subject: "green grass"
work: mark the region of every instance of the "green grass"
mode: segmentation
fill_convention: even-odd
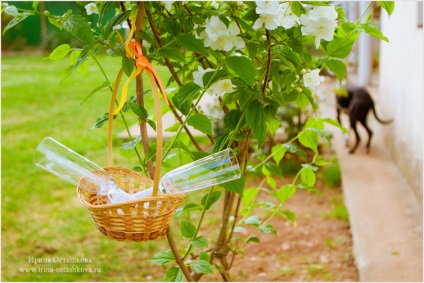
[[[110,91],[106,90],[100,91],[81,105],[84,98],[103,82],[104,78],[96,65],[90,60],[89,73],[86,77],[76,73],[60,84],[61,76],[68,63],[67,59],[59,61],[42,60],[45,56],[13,56],[2,58],[2,281],[145,281],[150,278],[155,281],[164,281],[164,270],[147,261],[151,255],[166,248],[166,238],[146,243],[123,243],[108,239],[96,230],[86,209],[79,203],[74,186],[33,165],[32,158],[36,147],[43,138],[50,136],[102,166],[106,166],[107,154],[106,150],[107,138],[106,126],[100,129],[89,130],[99,116],[108,111]],[[116,119],[114,133],[114,164],[119,166],[132,168],[137,162],[136,158],[127,159],[120,156],[120,142],[115,135],[124,129],[121,119]],[[101,57],[100,60],[112,84],[120,66],[119,58]],[[83,264],[55,263],[32,264],[31,258],[67,259],[86,258],[92,262]],[[72,266],[92,268],[101,268],[101,272],[94,273],[82,272],[46,272],[46,268],[72,268]],[[41,267],[45,271],[21,272],[18,268]],[[159,69],[161,77],[169,76],[165,69]],[[136,116],[129,120],[130,126],[136,122]],[[128,92],[134,94],[134,82]]]

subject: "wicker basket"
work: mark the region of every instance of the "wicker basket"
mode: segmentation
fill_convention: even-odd
[[[159,184],[162,159],[162,125],[161,108],[157,88],[153,76],[149,73],[150,80],[154,97],[157,121],[157,135],[156,164],[154,175],[155,181],[141,175],[134,171],[128,169],[112,166],[112,133],[113,117],[112,113],[114,108],[116,93],[123,70],[121,69],[116,80],[110,103],[108,139],[108,167],[104,168],[113,176],[115,182],[120,188],[128,193],[132,194],[153,186],[153,191],[152,196],[145,197],[135,200],[113,204],[107,204],[107,197],[93,193],[78,187],[77,192],[79,198],[91,215],[97,229],[108,237],[121,241],[132,241],[137,242],[153,240],[163,236],[167,231],[171,220],[175,212],[179,205],[185,198],[185,194],[158,194],[158,188]],[[84,178],[80,182],[84,182]]]
[[[106,236],[119,241],[132,241],[136,242],[154,240],[164,235],[175,212],[179,205],[185,198],[185,194],[160,194],[155,197],[145,197],[137,200],[114,204],[107,204],[107,197],[98,195],[78,187],[77,190],[79,198],[91,215],[97,229]],[[115,179],[116,184],[126,192],[132,194],[152,186],[153,182],[152,180],[141,175],[134,171],[128,169],[117,167],[107,167],[105,168]],[[98,205],[98,197],[100,197]]]

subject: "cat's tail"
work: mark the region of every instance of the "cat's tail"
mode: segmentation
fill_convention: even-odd
[[[374,106],[373,105],[372,109],[375,117],[377,121],[381,123],[382,124],[388,124],[394,121],[392,120],[394,119],[387,120],[383,120],[379,118],[377,114]]]

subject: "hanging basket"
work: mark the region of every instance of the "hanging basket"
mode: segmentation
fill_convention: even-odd
[[[107,197],[98,195],[78,187],[77,190],[78,196],[81,201],[88,210],[97,229],[107,237],[120,241],[132,241],[137,242],[153,240],[163,236],[166,232],[173,216],[179,205],[185,198],[185,194],[160,194],[154,197],[145,197],[132,201],[114,204],[107,204]],[[126,192],[132,194],[152,186],[154,181],[133,171],[128,169],[117,167],[106,167],[105,169],[113,176],[116,184]]]
[[[108,167],[104,168],[113,176],[115,182],[121,189],[130,194],[133,194],[153,186],[153,192],[151,196],[139,198],[135,200],[112,204],[107,204],[107,196],[101,196],[95,193],[82,189],[79,185],[77,192],[79,198],[91,215],[97,229],[106,236],[121,241],[132,241],[137,242],[153,240],[163,236],[167,231],[171,220],[180,203],[185,199],[185,194],[159,194],[158,191],[162,161],[162,118],[158,92],[156,82],[160,86],[166,102],[166,95],[158,77],[154,77],[156,73],[152,67],[148,67],[151,69],[146,69],[152,86],[152,90],[154,97],[155,109],[157,120],[157,132],[156,165],[154,175],[154,181],[132,170],[112,166],[112,138],[113,116],[118,109],[114,110],[118,86],[123,73],[122,67],[116,79],[111,98],[108,125]],[[137,70],[130,77],[134,77],[141,72],[144,65],[137,64]],[[84,178],[80,182],[84,182]]]

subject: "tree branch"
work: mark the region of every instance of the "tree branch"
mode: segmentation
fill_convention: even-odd
[[[140,106],[144,107],[144,99],[143,95],[144,91],[142,73],[140,73],[136,78],[136,96],[137,102]],[[141,138],[143,146],[143,150],[145,154],[147,153],[149,146],[148,136],[146,122],[139,118],[139,123],[140,121],[139,127]],[[135,32],[137,35],[142,29],[144,18],[144,3],[139,1],[138,5],[137,16],[135,24],[136,25]],[[151,159],[146,165],[151,179],[154,174],[154,169],[153,164]],[[135,40],[141,44],[142,44],[141,38],[135,36]]]

